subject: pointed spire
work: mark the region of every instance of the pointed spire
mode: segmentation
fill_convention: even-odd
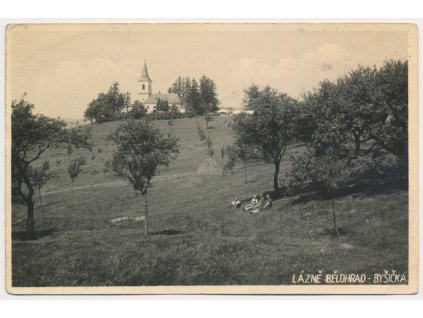
[[[152,82],[152,81],[149,76],[146,63],[146,60],[145,60],[143,69],[141,77],[140,76],[139,81],[145,81]]]

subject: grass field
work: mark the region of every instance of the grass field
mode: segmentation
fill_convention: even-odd
[[[222,176],[221,146],[231,144],[231,129],[227,126],[228,117],[216,117],[208,132],[214,143],[215,155],[210,159],[198,138],[195,119],[177,119],[171,128],[173,134],[180,138],[180,153],[176,161],[166,168],[161,168],[160,174],[153,179],[153,186],[149,192],[150,213],[149,236],[143,237],[143,225],[138,223],[112,226],[110,220],[122,216],[142,216],[144,204],[128,183],[110,173],[102,174],[104,160],[112,158],[112,145],[106,145],[106,136],[118,123],[92,125],[96,156],[93,167],[101,173],[94,176],[94,187],[90,189],[91,154],[87,151],[80,152],[87,157],[87,164],[74,186],[74,193],[70,191],[71,181],[66,171],[68,157],[65,149],[57,149],[44,156],[58,176],[43,189],[43,207],[36,203],[35,224],[38,239],[28,240],[24,237],[26,209],[23,205],[13,204],[12,225],[13,232],[12,251],[13,286],[130,286],[155,285],[289,284],[294,273],[338,270],[343,273],[371,273],[394,269],[406,274],[408,266],[408,191],[399,189],[372,194],[349,194],[336,200],[338,225],[345,233],[339,238],[326,233],[332,226],[330,204],[327,200],[301,201],[298,195],[276,200],[271,209],[257,215],[251,215],[240,210],[230,210],[230,201],[236,196],[247,201],[253,194],[273,190],[273,166],[258,162],[248,166],[246,183],[242,167],[237,167],[232,174]],[[154,121],[165,134],[170,130],[166,121]],[[280,168],[282,172],[288,167],[285,160]],[[205,128],[205,120],[199,119],[200,124]],[[102,149],[101,156],[97,152],[98,147]]]

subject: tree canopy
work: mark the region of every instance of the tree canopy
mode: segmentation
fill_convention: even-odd
[[[32,164],[41,157],[49,148],[56,148],[62,145],[70,144],[78,148],[90,148],[91,144],[89,142],[90,130],[78,128],[66,129],[66,125],[64,121],[47,117],[43,115],[33,114],[34,105],[22,99],[19,102],[15,101],[12,104],[12,181],[13,193],[17,194],[26,204],[28,209],[27,227],[27,231],[32,233],[34,228],[34,203],[33,199],[35,183],[31,176],[33,172]]]
[[[152,179],[156,173],[158,166],[168,166],[170,162],[176,158],[179,151],[177,142],[177,138],[170,136],[164,137],[161,132],[146,120],[128,120],[123,123],[111,134],[111,138],[117,146],[113,153],[112,166],[113,170],[120,176],[128,180],[132,185],[134,190],[138,191],[143,195],[145,203],[145,234],[148,234],[148,212],[147,195]]]
[[[99,93],[97,98],[91,101],[88,105],[85,111],[84,116],[85,118],[98,123],[116,120],[122,117],[124,111],[129,109],[130,101],[130,93],[121,93],[119,87],[119,83],[115,81],[106,93]]]
[[[189,77],[184,78],[182,77],[178,77],[169,89],[169,92],[178,94],[186,108],[187,112],[196,115],[203,115],[209,112],[214,112],[218,110],[220,104],[217,93],[217,87],[213,80],[204,75],[197,81],[195,78],[190,79]]]
[[[266,163],[271,163],[275,165],[274,186],[275,191],[279,191],[279,184],[278,180],[280,163],[289,145],[293,144],[296,139],[295,128],[295,121],[297,101],[286,94],[277,91],[267,86],[261,89],[254,85],[245,91],[245,105],[247,109],[255,110],[253,114],[242,113],[236,116],[232,125],[235,136],[235,143],[241,148],[245,147],[249,148],[249,152],[253,152]]]

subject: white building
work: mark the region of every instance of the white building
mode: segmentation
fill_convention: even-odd
[[[180,112],[184,113],[185,109],[178,94],[172,93],[163,94],[159,92],[160,93],[152,93],[152,81],[148,73],[147,67],[145,61],[141,77],[137,80],[141,83],[141,92],[139,93],[141,97],[140,101],[143,103],[147,110],[147,113],[151,113],[156,111],[156,106],[159,99],[168,101],[169,107],[175,106]]]

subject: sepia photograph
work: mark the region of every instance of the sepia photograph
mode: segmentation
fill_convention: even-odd
[[[417,102],[417,25],[388,23],[65,23],[9,24],[6,29],[6,288],[11,294],[412,294],[418,291]]]

